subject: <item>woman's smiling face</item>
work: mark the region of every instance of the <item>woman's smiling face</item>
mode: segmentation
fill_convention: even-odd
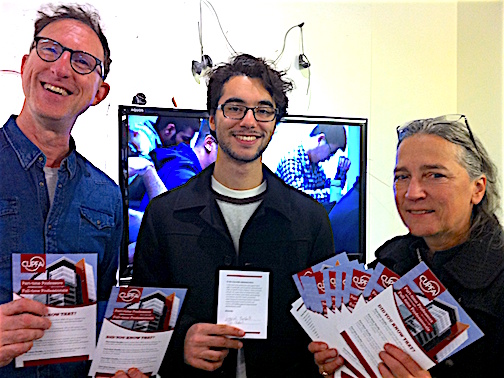
[[[442,250],[450,248],[467,240],[473,206],[479,203],[483,197],[486,183],[485,177],[471,180],[465,168],[460,164],[459,156],[462,147],[454,144],[436,135],[422,134],[416,134],[403,140],[397,151],[394,185],[395,199],[397,208],[402,220],[412,234],[423,238],[431,250]]]

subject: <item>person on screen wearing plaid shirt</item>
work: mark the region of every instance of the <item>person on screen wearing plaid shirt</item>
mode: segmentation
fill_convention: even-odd
[[[317,125],[310,134],[310,139],[283,157],[277,167],[276,174],[286,183],[304,192],[312,197],[320,203],[331,202],[335,199],[331,194],[331,185],[340,192],[344,186],[346,181],[346,174],[350,166],[350,160],[342,155],[338,163],[338,168],[335,179],[327,178],[325,173],[320,163],[329,159],[336,153],[338,149],[345,150],[347,142],[346,133],[343,126],[335,125]]]

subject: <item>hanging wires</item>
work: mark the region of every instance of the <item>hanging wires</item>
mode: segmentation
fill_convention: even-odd
[[[238,54],[230,43],[222,27],[220,20],[216,11],[212,4],[207,0],[200,0],[200,18],[201,16],[201,2],[202,2],[208,7],[212,10],[216,18],[220,29],[222,34],[226,41],[229,46],[235,55]]]
[[[304,69],[305,67],[308,71],[308,81],[306,94],[308,95],[310,87],[311,79],[311,69],[310,71],[311,64],[306,56],[304,52],[304,44],[303,31],[302,26],[305,24],[303,23],[298,27],[300,27],[301,47],[302,54],[299,57],[299,63],[303,62],[308,63],[306,67],[303,66]]]
[[[302,25],[303,27],[304,23],[303,21],[301,24],[295,25],[288,29],[286,33],[285,33],[283,45],[282,49],[280,53],[277,58],[272,62],[275,64],[276,64],[283,54],[286,44],[286,39],[289,32],[293,29],[297,27],[301,28],[302,31]]]
[[[201,57],[203,57],[203,49],[202,32],[202,13],[201,0],[200,1],[199,5],[200,11],[200,20],[198,24],[199,38],[201,50]]]

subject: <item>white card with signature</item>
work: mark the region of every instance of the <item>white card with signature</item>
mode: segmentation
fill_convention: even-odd
[[[253,271],[221,270],[219,274],[218,302],[217,313],[217,323],[230,325],[241,329],[246,333],[243,338],[254,339],[267,339],[268,307],[269,285],[269,272]]]

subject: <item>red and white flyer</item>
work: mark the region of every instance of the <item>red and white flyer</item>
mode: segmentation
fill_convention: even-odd
[[[387,343],[394,344],[410,355],[426,371],[484,335],[452,296],[424,263],[421,263],[401,277],[378,263],[374,271],[365,271],[351,264],[344,264],[336,268],[330,268],[324,271],[324,285],[320,285],[316,278],[315,269],[310,275],[302,274],[294,275],[295,282],[300,284],[302,297],[292,305],[291,313],[313,341],[326,342],[330,348],[336,348],[345,361],[345,367],[335,372],[335,377],[381,377],[378,366],[381,361],[379,354]],[[344,298],[340,307],[324,306],[323,298],[327,304],[331,302],[326,298],[340,298]],[[346,272],[346,279],[340,278],[338,284],[338,272]],[[334,282],[328,272],[335,269]],[[326,292],[324,297],[321,290]]]
[[[35,340],[31,350],[15,359],[16,367],[43,365],[70,362],[84,361],[92,359],[96,340],[96,326],[97,296],[96,289],[97,257],[96,253],[88,254],[17,254],[12,254],[12,261],[13,299],[28,298],[45,304],[48,309],[47,317],[51,320],[52,324],[41,339]]]
[[[482,332],[427,266],[422,262],[363,306],[353,312],[350,321],[341,327],[341,334],[365,369],[365,375],[373,378],[381,376],[377,366],[381,360],[378,355],[386,343],[394,344],[410,355],[423,369],[427,370],[483,336]],[[341,355],[346,358],[343,350]]]
[[[157,374],[171,339],[181,307],[187,291],[186,289],[135,287],[116,287],[112,288],[111,296],[106,309],[105,316],[92,364],[88,375],[94,377],[111,377],[119,370],[127,371],[130,367],[135,367],[148,376]]]

